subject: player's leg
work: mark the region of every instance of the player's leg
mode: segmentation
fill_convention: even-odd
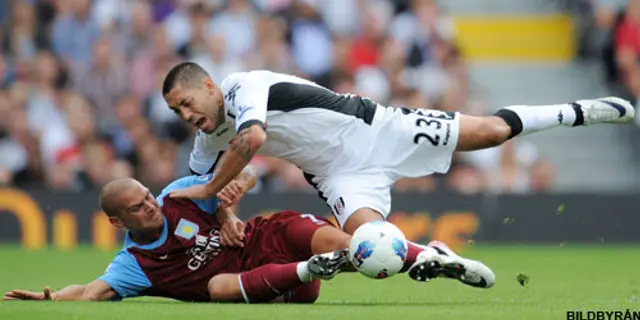
[[[429,281],[438,278],[446,278],[458,280],[463,283],[470,286],[480,288],[491,288],[495,283],[495,275],[491,269],[481,262],[459,256],[444,243],[437,241],[433,241],[428,244],[428,250],[423,251],[418,254],[416,263],[409,269],[409,276],[416,281]]]
[[[270,302],[284,293],[289,291],[305,283],[298,273],[298,267],[299,263],[291,263],[289,264],[268,264],[249,271],[238,274],[222,274],[214,276],[208,283],[209,293],[212,301],[219,302],[234,302],[259,303]],[[308,278],[305,272],[305,279]]]
[[[349,234],[353,234],[358,227],[366,223],[373,221],[386,219],[386,214],[384,215],[374,209],[366,207],[360,207],[352,213],[347,216],[349,216],[344,223],[343,230]],[[407,272],[411,266],[415,264],[417,260],[418,254],[427,249],[426,247],[410,241],[408,241],[408,250],[406,259],[403,268],[399,271],[402,273]]]
[[[368,183],[358,183],[359,176],[345,176],[341,178],[342,183],[324,189],[336,191],[343,196],[337,197],[335,193],[328,193],[329,202],[337,221],[346,233],[353,234],[358,227],[368,222],[386,219],[390,209],[390,182],[379,175],[369,175],[367,179]],[[438,276],[445,275],[442,270],[442,266],[449,266],[449,263],[456,263],[458,279],[464,278],[467,284],[477,287],[492,287],[495,277],[490,269],[480,262],[469,259],[465,259],[453,254],[446,255],[445,250],[440,250],[432,245],[424,246],[408,241],[408,251],[404,266],[400,272],[408,272],[411,278],[418,281],[423,281],[431,279],[426,277],[434,274]]]
[[[348,271],[355,271],[348,260],[348,249],[351,237],[333,225],[327,220],[319,216],[292,211],[286,211],[275,214],[271,217],[272,222],[262,226],[275,241],[270,244],[272,252],[277,252],[279,257],[271,262],[294,261],[300,261],[309,259],[307,267],[316,273],[328,272],[330,276],[324,279],[329,279],[339,272]],[[336,270],[319,270],[328,266]]]
[[[293,216],[288,223],[284,240],[288,243],[291,250],[297,257],[304,258],[312,255],[316,255],[345,249],[349,247],[351,236],[332,225],[330,222],[321,217],[312,214],[294,213],[292,211]]]
[[[320,279],[327,280],[332,278],[349,264],[345,249],[349,247],[350,236],[336,228],[328,221],[318,216],[291,211],[285,211],[276,213],[260,221],[258,226],[260,233],[254,236],[255,247],[245,247],[253,254],[260,257],[244,266],[252,270],[238,274],[224,274],[213,277],[208,284],[212,301],[229,302],[238,302],[242,301],[254,303],[270,302],[279,297],[285,302],[309,303],[315,301],[319,293]],[[260,255],[268,251],[266,256]]]
[[[408,253],[403,267],[400,272],[409,272],[409,276],[416,281],[428,281],[438,277],[444,277],[458,280],[465,284],[475,287],[484,288],[489,288],[493,286],[495,282],[495,276],[491,269],[481,262],[475,260],[464,258],[456,254],[443,243],[435,241],[432,241],[427,247],[408,241]],[[344,223],[344,231],[353,233],[359,226],[370,221],[383,220],[384,215],[377,211],[371,208],[361,207],[351,214]]]
[[[311,303],[315,302],[318,298],[320,294],[321,284],[321,280],[313,280],[313,281],[298,287],[291,291],[291,293],[286,298],[285,302],[292,303]]]
[[[310,282],[302,285],[301,285],[286,293],[281,297],[275,300],[275,302],[292,303],[313,303],[319,298],[321,286],[321,280],[314,280]]]
[[[631,123],[635,116],[635,110],[629,102],[619,98],[611,97],[591,100],[581,100],[571,103],[553,105],[533,106],[517,105],[503,108],[490,117],[477,117],[460,115],[458,144],[455,151],[469,151],[493,147],[497,146],[512,138],[552,128],[563,126],[567,127],[584,126],[602,123]]]
[[[232,302],[261,303],[276,302],[276,299],[281,298],[283,302],[312,303],[319,297],[320,279],[331,279],[339,271],[335,267],[336,261],[328,260],[326,261],[307,261],[284,264],[267,264],[248,271],[237,274],[220,274],[213,277],[208,284],[208,288],[211,300],[215,302]]]
[[[312,184],[318,187],[321,195],[327,202],[341,229],[347,234],[352,235],[358,227],[368,222],[379,220],[385,220],[391,208],[391,198],[390,187],[394,180],[377,170],[373,171],[349,174],[342,174],[314,181]],[[417,254],[425,248],[409,241],[407,259],[401,272],[405,272],[415,263]]]

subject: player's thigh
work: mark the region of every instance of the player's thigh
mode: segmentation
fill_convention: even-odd
[[[312,254],[319,254],[344,249],[349,247],[351,236],[332,225],[328,226],[324,226],[315,230],[311,239],[310,249]]]
[[[397,111],[387,116],[386,125],[381,129],[381,133],[376,141],[377,146],[372,156],[377,166],[388,168],[399,178],[406,177],[419,177],[437,173],[446,173],[449,169],[458,142],[460,130],[460,114],[428,109],[417,109],[409,111]]]
[[[242,274],[229,274],[220,274],[215,276],[209,281],[208,288],[211,301],[217,302],[241,303],[239,302],[250,303],[246,295],[243,281]],[[316,301],[320,294],[321,284],[321,280],[315,280],[308,283],[300,285],[289,291],[283,293],[283,295],[275,299],[273,302],[297,303],[312,303]]]
[[[372,168],[353,173],[336,175],[323,179],[318,179],[318,188],[321,195],[326,201],[330,208],[339,225],[343,231],[348,221],[373,220],[385,219],[390,211],[391,207],[391,187],[394,182],[393,177],[386,173],[384,169],[376,168]]]
[[[208,284],[208,290],[212,302],[247,302],[247,299],[243,292],[242,283],[240,276],[240,274],[233,274],[230,273],[226,274],[220,274],[211,278]]]
[[[347,218],[343,226],[344,232],[350,235],[352,235],[358,227],[368,222],[379,220],[386,220],[381,213],[370,208],[363,207],[357,210]]]
[[[313,255],[347,248],[350,240],[350,236],[341,231],[324,218],[316,215],[291,211],[276,213],[272,219],[278,219],[282,226],[277,228],[282,231],[274,231],[270,234],[279,238],[278,245],[282,247],[281,251],[289,262],[299,261],[308,259]]]

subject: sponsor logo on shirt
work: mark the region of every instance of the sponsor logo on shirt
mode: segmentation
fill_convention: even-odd
[[[219,230],[214,229],[207,235],[203,235],[197,234],[194,246],[188,249],[186,253],[188,255],[192,258],[188,261],[187,266],[191,271],[197,270],[213,258],[220,254],[222,249],[220,239],[220,235]]]
[[[235,106],[235,100],[237,92],[241,87],[239,83],[235,83],[225,96],[225,99],[229,102],[234,106]]]

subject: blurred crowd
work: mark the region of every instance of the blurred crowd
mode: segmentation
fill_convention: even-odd
[[[182,124],[166,106],[161,94],[161,83],[167,71],[179,61],[192,60],[206,67],[217,84],[229,73],[254,69],[266,69],[303,76],[341,93],[355,93],[369,97],[381,103],[418,108],[434,108],[482,116],[486,111],[482,96],[469,81],[463,55],[455,43],[456,31],[453,21],[434,0],[83,0],[2,0],[0,7],[0,184],[23,186],[43,186],[56,190],[80,190],[97,187],[114,178],[133,175],[151,187],[161,187],[176,177],[189,174],[188,161],[194,130]],[[449,175],[400,180],[394,188],[399,192],[428,192],[441,189],[472,193],[485,191],[520,192],[542,192],[553,186],[553,169],[529,145],[510,143],[504,147],[456,156]],[[276,159],[257,157],[254,162],[264,176],[255,192],[312,191],[297,167]]]
[[[579,57],[600,59],[604,70],[605,80],[615,94],[622,96],[637,103],[640,97],[640,0],[560,0],[565,3],[566,7],[572,11],[577,19],[579,28]]]
[[[601,62],[605,82],[613,95],[621,96],[635,103],[637,110],[640,105],[640,0],[556,0],[563,2],[566,9],[571,11],[578,22],[578,31],[580,48],[579,57],[589,60],[595,60]],[[636,158],[640,161],[640,117],[636,117],[637,126],[629,128],[630,134],[629,140]]]

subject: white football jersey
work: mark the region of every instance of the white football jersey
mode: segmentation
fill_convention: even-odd
[[[226,121],[214,133],[208,134],[198,131],[190,158],[190,168],[194,173],[201,174],[212,172],[220,158],[239,129],[261,122],[266,126],[267,139],[257,154],[284,159],[297,166],[308,175],[325,175],[329,172],[343,171],[360,166],[371,152],[379,130],[371,126],[377,109],[382,107],[367,99],[353,95],[338,94],[314,83],[294,76],[259,70],[230,74],[220,85],[224,98]]]

